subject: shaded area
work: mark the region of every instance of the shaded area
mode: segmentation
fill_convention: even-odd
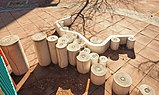
[[[61,69],[58,65],[54,65],[52,64],[46,67],[42,67],[38,65],[30,76],[26,82],[23,86],[18,93],[20,95],[54,95],[59,92],[57,92],[59,87],[63,89],[61,90],[64,91],[70,89],[73,94],[80,95],[84,93],[86,88],[88,77],[89,79],[89,73],[87,74],[82,74],[78,73],[75,67],[71,66],[70,65],[66,68]],[[64,93],[68,93],[70,92],[66,92]]]
[[[137,58],[136,57],[135,54],[134,49],[127,49],[126,45],[120,45],[118,50],[115,51],[110,49],[110,48],[107,50],[106,51],[104,54],[101,54],[106,56],[109,57],[111,57],[109,58],[115,61],[119,59],[119,54],[127,54],[127,57],[133,59]]]

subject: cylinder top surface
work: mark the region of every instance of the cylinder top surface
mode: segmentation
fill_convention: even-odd
[[[68,51],[76,51],[80,50],[80,45],[77,43],[72,43],[68,45],[67,48]]]
[[[141,84],[143,85],[140,85],[139,90],[143,95],[155,95],[155,91],[154,90],[151,86],[145,84]]]
[[[118,37],[114,37],[110,39],[112,40],[110,41],[116,42],[120,42],[120,39]]]
[[[96,63],[92,65],[91,70],[92,73],[97,76],[104,76],[106,74],[107,70],[105,66],[101,64],[97,63]]]
[[[127,87],[131,86],[132,83],[132,79],[131,78],[127,73],[123,72],[117,72],[114,76],[114,81],[119,85],[123,87]]]
[[[90,53],[91,59],[98,59],[99,57],[100,56],[96,53]]]
[[[51,42],[51,41],[55,41],[58,40],[58,36],[54,35],[52,35],[48,37],[47,40]]]
[[[102,41],[103,40],[97,37],[91,37],[90,39],[90,43],[91,42],[95,44],[100,44]]]
[[[103,62],[107,62],[108,60],[109,59],[105,56],[100,56],[99,60]]]
[[[84,52],[80,52],[78,56],[77,57],[78,60],[84,62],[86,62],[90,60],[90,55],[89,54]]]
[[[64,37],[60,37],[58,40],[58,42],[59,42],[62,43],[60,42],[64,43],[68,43],[70,41],[68,39]]]
[[[81,50],[87,53],[90,53],[92,51],[88,48],[83,48],[85,49]]]
[[[57,48],[65,48],[67,45],[67,43],[58,42],[56,45]]]
[[[39,41],[43,40],[48,36],[46,34],[41,32],[42,33],[37,33],[32,36],[31,37],[33,41]]]
[[[137,40],[133,37],[128,37],[128,40],[133,41]]]
[[[0,45],[2,46],[6,46],[11,45],[19,41],[19,37],[16,35],[11,35],[3,37],[0,41]]]

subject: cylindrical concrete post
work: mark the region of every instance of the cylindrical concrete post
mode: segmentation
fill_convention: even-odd
[[[101,64],[96,63],[92,65],[91,70],[91,80],[93,84],[97,85],[101,85],[105,83],[105,79],[106,73],[107,71],[105,66]]]
[[[83,51],[88,54],[90,54],[91,50],[89,48],[85,48],[81,51]]]
[[[156,95],[154,89],[150,86],[145,84],[141,84],[143,85],[140,85],[138,95]]]
[[[74,38],[72,33],[68,33],[64,35],[61,37],[68,39],[68,44],[73,42]]]
[[[98,63],[99,57],[100,56],[96,53],[90,53],[91,61],[92,66],[93,64]]]
[[[66,37],[61,37],[58,39],[58,43],[67,43],[68,45],[69,41]]]
[[[120,39],[116,37],[112,37],[114,38],[111,38],[111,46],[110,46],[112,50],[118,50],[120,41]]]
[[[76,65],[76,57],[78,53],[80,50],[80,45],[77,43],[72,43],[67,46],[69,60],[69,63],[74,66]]]
[[[51,62],[50,54],[48,44],[46,39],[47,35],[46,34],[41,32],[42,33],[37,33],[35,34],[31,37],[34,43],[34,44],[36,51],[39,63],[40,66],[46,66],[50,64]]]
[[[84,52],[80,52],[78,56],[76,57],[77,61],[77,68],[78,72],[82,73],[83,74],[88,73],[90,70],[90,66],[91,64],[90,59],[90,55],[89,54]]]
[[[134,47],[135,42],[135,38],[133,37],[128,37],[127,44],[126,44],[128,49],[133,49]]]
[[[105,56],[100,56],[99,59],[99,63],[105,65],[103,66],[107,66],[107,64],[108,58]]]
[[[90,43],[91,42],[95,44],[99,44],[102,43],[103,40],[97,37],[91,37],[90,39]]]
[[[53,36],[49,36],[47,39],[49,47],[50,55],[51,55],[51,59],[53,64],[57,64],[58,62],[57,58],[56,45],[58,38],[56,35],[51,35]]]
[[[113,86],[112,84],[113,88],[113,92],[118,95],[127,95],[129,93],[130,87],[132,84],[132,79],[131,78],[127,73],[123,72],[118,72],[114,75],[113,82]]]
[[[6,57],[8,60],[14,74],[17,75],[21,75],[27,72],[29,68],[28,60],[27,60],[26,56],[22,47],[22,45],[20,41],[18,36],[16,35],[11,35],[7,36],[1,39],[0,41],[0,45],[3,51],[6,56]]]
[[[59,42],[56,44],[57,55],[58,59],[58,63],[61,69],[62,68],[69,66],[68,65],[68,55],[66,47],[67,47],[67,43]]]

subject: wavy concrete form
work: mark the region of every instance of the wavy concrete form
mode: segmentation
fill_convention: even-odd
[[[58,19],[55,23],[55,26],[56,30],[61,37],[62,35],[68,33],[72,33],[78,35],[79,38],[83,40],[85,45],[89,48],[92,49],[90,50],[99,54],[101,54],[105,52],[109,47],[110,46],[110,42],[111,38],[116,37],[120,38],[120,46],[121,44],[125,44],[127,43],[127,39],[130,37],[135,37],[132,35],[112,35],[105,39],[102,43],[98,44],[95,44],[86,39],[84,36],[79,33],[75,31],[72,31],[65,27],[68,26],[72,23],[72,17],[70,16],[68,16],[63,18],[59,20]]]

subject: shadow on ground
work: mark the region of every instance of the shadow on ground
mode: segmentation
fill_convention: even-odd
[[[22,87],[18,93],[20,95],[52,95],[59,94],[66,95],[72,93],[70,94],[80,95],[84,94],[86,89],[88,78],[89,80],[89,73],[85,74],[79,74],[75,67],[71,66],[70,65],[66,68],[61,69],[58,65],[54,65],[52,64],[46,67],[42,67],[38,65],[30,76],[26,82]],[[91,83],[90,84],[88,92],[89,94],[93,93],[94,90],[98,88],[98,86],[96,86]],[[104,90],[103,88],[103,92],[104,94]],[[18,80],[18,78],[15,79]]]

